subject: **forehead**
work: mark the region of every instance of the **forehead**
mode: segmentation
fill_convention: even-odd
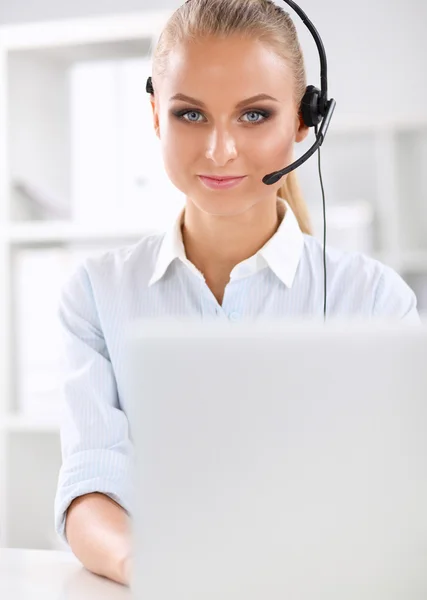
[[[178,45],[174,47],[168,58],[167,76],[163,79],[168,96],[181,92],[208,101],[210,94],[220,92],[225,96],[233,95],[237,100],[263,92],[271,95],[285,102],[292,87],[292,76],[288,64],[269,46],[257,40],[247,40],[240,38],[230,38],[225,40],[209,39]]]

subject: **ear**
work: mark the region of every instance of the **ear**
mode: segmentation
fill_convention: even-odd
[[[160,140],[160,134],[159,117],[157,108],[155,100],[153,95],[150,96],[150,101],[153,113],[153,118],[154,128],[157,136]]]
[[[296,131],[295,142],[299,143],[303,141],[307,136],[309,132],[310,128],[304,123],[301,112],[299,112],[296,118]]]

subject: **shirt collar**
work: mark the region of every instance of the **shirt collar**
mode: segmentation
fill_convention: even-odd
[[[234,267],[230,275],[230,280],[236,280],[251,275],[268,266],[287,287],[292,287],[304,245],[303,233],[294,214],[286,200],[278,197],[279,207],[281,214],[285,213],[279,226],[275,233],[257,253]],[[186,257],[181,228],[184,218],[185,206],[179,213],[172,226],[166,232],[163,238],[152,276],[148,285],[151,286],[163,277],[168,267],[175,259],[179,259],[198,277],[204,281],[203,275]]]

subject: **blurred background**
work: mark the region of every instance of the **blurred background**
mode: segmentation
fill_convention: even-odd
[[[61,459],[59,438],[61,347],[56,311],[61,285],[83,257],[136,241],[143,230],[160,230],[169,224],[184,203],[183,195],[169,181],[162,165],[159,143],[153,131],[151,109],[144,85],[151,72],[150,53],[166,19],[182,3],[162,0],[2,0],[0,7],[0,359],[0,546],[31,548],[61,548],[53,528],[53,502]],[[300,4],[321,34],[328,58],[329,95],[338,102],[325,142],[319,151],[327,206],[328,244],[368,254],[395,268],[416,292],[420,313],[427,313],[427,71],[425,67],[427,2],[387,0],[347,2],[340,0],[301,0]],[[316,236],[323,239],[322,198],[316,154],[297,171],[313,220]],[[291,15],[297,27],[306,60],[308,83],[320,87],[319,53],[309,32],[289,6],[278,1]],[[313,143],[314,131],[294,149],[296,159]]]

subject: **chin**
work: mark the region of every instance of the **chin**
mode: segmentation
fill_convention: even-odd
[[[239,215],[244,213],[250,209],[261,200],[255,199],[247,194],[232,194],[231,191],[220,192],[216,191],[212,194],[197,194],[189,195],[188,199],[196,208],[205,213],[214,216],[221,216],[228,217]]]

